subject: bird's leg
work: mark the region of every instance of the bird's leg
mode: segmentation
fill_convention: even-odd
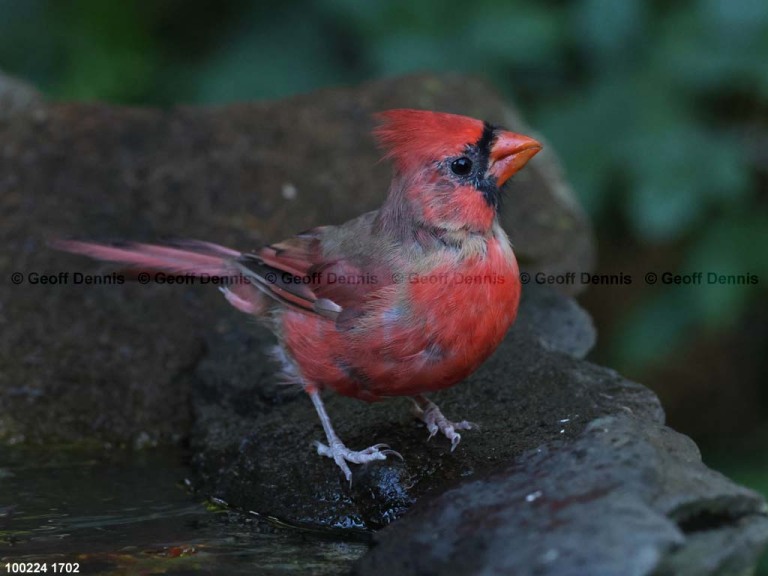
[[[327,445],[317,441],[314,444],[319,454],[333,459],[343,472],[347,481],[351,482],[352,474],[347,462],[360,464],[378,460],[385,460],[389,454],[402,458],[400,454],[392,450],[385,444],[377,444],[360,451],[353,451],[346,447],[336,434],[334,430],[319,393],[317,390],[307,390],[317,412],[326,435],[328,443]]]
[[[451,451],[455,450],[461,439],[461,435],[455,430],[464,430],[477,429],[478,425],[465,421],[455,423],[448,420],[442,413],[437,405],[423,395],[418,395],[412,398],[415,407],[414,412],[415,416],[424,422],[429,432],[428,441],[439,431],[450,440],[452,445]]]

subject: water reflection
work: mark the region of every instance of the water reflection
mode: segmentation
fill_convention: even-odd
[[[366,543],[339,540],[337,535],[285,529],[257,517],[246,517],[203,502],[187,490],[183,482],[189,472],[183,465],[183,454],[176,451],[156,451],[140,453],[75,451],[68,449],[1,448],[0,453],[0,557],[1,563],[19,561],[79,563],[81,574],[131,574],[135,573],[190,574],[201,572],[208,574],[348,574],[351,563],[367,550]]]

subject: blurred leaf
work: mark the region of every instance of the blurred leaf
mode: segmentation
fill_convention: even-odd
[[[495,2],[478,2],[469,18],[453,18],[451,13],[460,14],[466,5],[462,2],[448,1],[437,17],[428,3],[392,2],[388,4],[390,14],[400,14],[397,18],[383,18],[376,27],[369,26],[373,68],[389,74],[428,70],[439,71],[443,70],[460,71],[476,74],[480,72],[501,74],[507,66],[533,66],[554,60],[562,44],[562,21],[553,17],[553,11],[527,4],[506,4]],[[432,22],[427,26],[414,26],[414,22],[425,21]]]
[[[648,5],[641,0],[623,0],[618,2],[613,0],[583,0],[571,5],[574,30],[577,44],[585,51],[588,61],[599,67],[610,69],[626,68],[628,61],[634,60],[639,56],[635,53],[642,48],[646,32]]]
[[[711,133],[678,116],[671,116],[668,121],[658,124],[645,123],[627,139],[627,165],[637,183],[631,190],[627,208],[630,219],[640,237],[653,242],[673,240],[689,232],[711,205],[734,203],[748,193],[747,163],[746,154],[733,139]]]
[[[279,26],[271,19],[251,19],[245,18],[240,29],[234,32],[220,48],[204,65],[200,67],[195,100],[204,103],[217,103],[279,97],[313,89],[328,83],[341,82],[344,77],[343,68],[338,61],[332,40],[326,36],[322,27],[316,25],[315,19],[311,13],[299,11],[289,5],[282,8],[275,8],[272,17],[279,21]]]
[[[470,69],[472,64],[471,55],[454,50],[456,46],[440,38],[404,33],[396,33],[379,39],[371,48],[372,64],[385,75],[403,74],[418,71],[446,71],[450,70],[459,71]]]
[[[693,294],[689,304],[699,319],[709,326],[722,328],[738,320],[740,315],[745,313],[750,303],[761,299],[760,292],[764,295],[768,281],[768,260],[764,251],[768,245],[768,214],[757,213],[749,214],[736,213],[713,222],[705,228],[701,239],[696,243],[687,259],[686,269],[728,277],[724,279],[726,283],[708,282]],[[755,282],[738,283],[747,280],[744,276],[754,277]],[[737,283],[727,283],[734,279]]]
[[[762,0],[701,0],[694,11],[681,4],[670,18],[662,22],[656,48],[655,60],[680,87],[689,90],[757,91],[764,98],[768,97],[765,88],[768,84],[768,68],[764,65],[768,57],[768,4]]]
[[[573,94],[546,107],[535,118],[537,127],[545,134],[564,159],[567,175],[589,213],[598,218],[611,199],[609,185],[615,183],[615,176],[626,172],[626,167],[622,166],[622,155],[618,153],[622,139],[633,132],[633,115],[628,113],[627,102],[631,94],[623,77],[616,77],[587,87],[581,94]]]
[[[660,286],[661,292],[638,305],[623,319],[611,344],[613,355],[624,370],[636,373],[649,366],[661,362],[676,350],[683,338],[695,321],[692,309],[685,304],[695,287],[670,286],[666,287]]]
[[[733,214],[708,226],[699,240],[695,242],[679,273],[684,274],[702,273],[700,284],[659,286],[661,292],[638,304],[622,321],[613,344],[615,359],[628,370],[637,371],[647,366],[659,363],[675,352],[689,336],[692,329],[723,330],[729,328],[748,313],[749,307],[764,299],[768,280],[768,260],[765,256],[765,248],[768,244],[768,214],[757,213],[753,214]]]
[[[533,67],[539,65],[546,65],[558,56],[565,46],[565,20],[547,6],[533,3],[518,4],[490,3],[486,2],[478,6],[475,13],[461,33],[456,44],[459,50],[467,51],[467,47],[471,45],[475,67],[481,69],[488,65],[498,64]]]
[[[67,33],[60,38],[65,52],[65,67],[66,73],[54,88],[54,95],[61,98],[80,100],[106,99],[123,102],[132,102],[142,98],[151,85],[153,67],[153,41],[147,25],[141,18],[136,4],[129,2],[101,2],[97,0],[74,0],[70,2],[55,5],[54,11],[57,17],[67,25]]]
[[[55,75],[55,66],[57,59],[57,54],[54,35],[48,33],[50,16],[45,9],[46,3],[42,0],[31,0],[20,2],[16,0],[0,0],[0,69],[8,73],[20,76],[43,89],[48,89],[51,76]]]

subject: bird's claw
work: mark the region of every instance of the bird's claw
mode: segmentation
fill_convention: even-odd
[[[337,465],[342,471],[347,481],[351,483],[352,473],[347,463],[363,464],[374,461],[386,460],[388,455],[395,456],[403,460],[402,455],[392,449],[386,444],[377,444],[360,451],[354,451],[349,449],[341,441],[332,442],[330,446],[315,440],[314,445],[319,455],[328,457],[333,459]]]
[[[478,425],[467,421],[455,422],[449,421],[442,413],[436,404],[426,399],[421,405],[415,402],[415,408],[414,412],[417,418],[423,421],[426,426],[429,433],[428,441],[432,439],[439,431],[451,442],[451,451],[455,450],[461,440],[461,436],[456,430],[466,430],[479,429]]]

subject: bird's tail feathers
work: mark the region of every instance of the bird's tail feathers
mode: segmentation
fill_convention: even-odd
[[[130,242],[105,244],[72,240],[54,240],[50,245],[59,250],[85,255],[98,260],[110,261],[125,264],[129,268],[135,270],[146,270],[163,271],[176,274],[190,274],[194,276],[204,275],[226,277],[236,274],[236,270],[231,261],[241,253],[218,245],[201,241],[185,240],[175,242],[171,245],[159,245]]]

